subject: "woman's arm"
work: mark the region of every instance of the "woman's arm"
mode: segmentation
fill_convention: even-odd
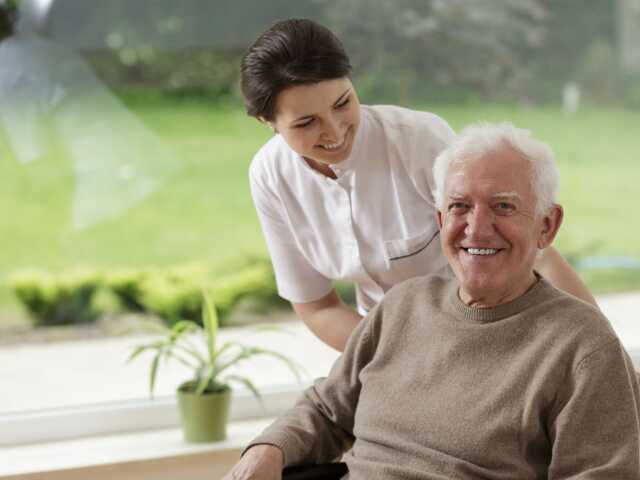
[[[596,300],[577,274],[569,264],[556,249],[552,247],[548,247],[541,252],[538,256],[535,263],[534,268],[554,286],[597,307],[598,307]]]
[[[344,303],[340,298],[334,288],[327,295],[320,299],[315,301],[303,303],[292,303],[293,308],[299,317],[318,338],[331,347],[341,352],[343,351],[351,333],[362,318],[354,309]]]

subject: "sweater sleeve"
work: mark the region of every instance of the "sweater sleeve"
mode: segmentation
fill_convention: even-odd
[[[552,445],[552,457],[549,470],[549,480],[572,479],[640,479],[640,439],[639,408],[640,394],[632,362],[617,339],[592,352],[580,362],[566,385],[566,393],[563,405],[549,426],[549,434]]]
[[[358,325],[351,335],[344,352],[335,362],[328,377],[316,381],[313,386],[307,389],[294,407],[277,420],[259,436],[251,442],[245,451],[258,444],[266,444],[275,445],[283,450],[285,466],[330,462],[338,458],[351,447],[354,439],[353,434],[354,420],[361,388],[360,373],[373,357],[377,342],[373,340],[372,325],[379,320],[381,308],[379,304]]]

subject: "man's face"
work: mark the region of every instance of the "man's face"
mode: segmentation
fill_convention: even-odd
[[[547,247],[552,241],[562,218],[562,209],[557,205],[546,215],[536,213],[536,199],[531,184],[529,162],[512,149],[505,147],[480,158],[450,165],[445,182],[445,199],[438,217],[441,228],[441,239],[443,250],[461,286],[460,297],[467,304],[482,307],[493,306],[510,301],[522,295],[535,281],[533,265],[538,249]]]

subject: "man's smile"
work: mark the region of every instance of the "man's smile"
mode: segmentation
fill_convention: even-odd
[[[460,249],[470,256],[479,257],[492,257],[502,252],[506,248],[494,247],[489,247],[483,246],[481,247],[477,246],[469,247],[465,246],[461,246]]]

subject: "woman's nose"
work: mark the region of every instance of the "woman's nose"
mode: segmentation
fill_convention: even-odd
[[[324,129],[324,135],[329,139],[333,141],[341,141],[341,133],[340,122],[339,118],[333,116],[329,116],[325,122]]]

